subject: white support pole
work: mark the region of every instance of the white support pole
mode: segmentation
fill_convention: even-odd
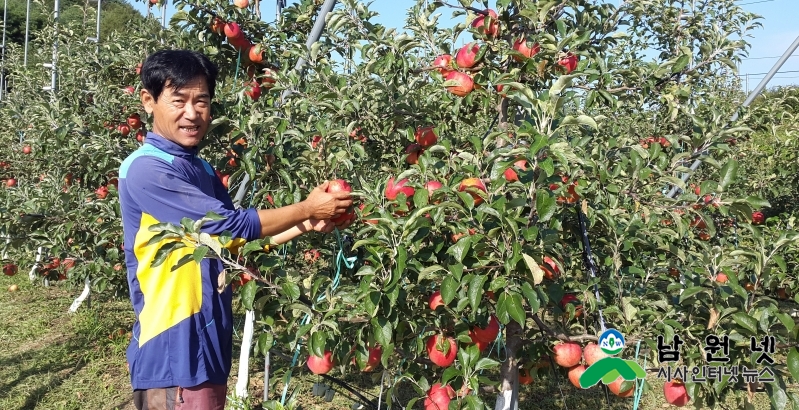
[[[7,234],[2,235],[2,237],[6,239],[6,246],[4,250],[3,251],[2,257],[0,259],[4,260],[8,259],[8,249],[11,242],[11,239],[9,235]]]
[[[46,62],[43,66],[51,69],[51,85],[43,88],[43,90],[52,92],[51,98],[55,101],[55,97],[57,90],[57,65],[58,43],[58,22],[60,5],[59,0],[55,0],[54,7],[54,33],[53,51],[52,62],[48,64]]]
[[[85,280],[85,284],[84,289],[79,297],[75,299],[69,309],[69,313],[75,313],[84,300],[90,299],[90,291],[91,293],[90,286],[91,282],[88,276]],[[90,307],[90,302],[87,301],[87,307]]]
[[[245,324],[242,341],[239,365],[238,378],[235,389],[237,398],[244,398],[248,397],[249,371],[249,360],[251,344],[252,344],[254,325],[254,311],[248,310],[246,313]]]
[[[28,52],[29,34],[30,12],[31,0],[27,0],[26,11],[25,37],[24,44],[24,60],[23,65],[27,68]]]
[[[99,51],[100,45],[99,47],[100,34],[101,12],[101,6],[102,0],[97,0],[96,26],[96,32],[94,40],[97,45],[96,50],[96,51],[99,55]]]
[[[269,389],[270,364],[270,352],[267,352],[265,356],[264,377],[264,390],[263,401],[268,401]]]
[[[39,262],[41,262],[43,248],[42,247],[38,247],[37,255],[35,261],[35,262],[29,273],[29,279],[33,282],[36,278],[36,269],[38,268]]]
[[[2,101],[3,97],[6,87],[6,79],[4,67],[5,67],[5,61],[7,22],[7,16],[8,0],[4,0],[3,20],[3,24],[2,43],[0,46],[2,49],[0,57],[0,101]]]

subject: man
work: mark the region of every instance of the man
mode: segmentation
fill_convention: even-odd
[[[151,266],[158,250],[166,241],[148,244],[154,233],[147,228],[153,224],[166,222],[178,224],[184,216],[197,221],[211,211],[223,216],[224,220],[210,222],[201,229],[215,237],[229,230],[237,242],[254,240],[270,236],[280,244],[311,230],[331,232],[336,226],[329,220],[344,212],[353,203],[348,193],[326,194],[327,182],[315,188],[303,202],[276,209],[235,209],[229,194],[208,162],[198,156],[198,145],[208,130],[218,70],[208,58],[200,53],[183,50],[168,50],[154,53],[143,62],[141,101],[147,113],[153,116],[153,130],[148,134],[144,145],[123,161],[119,173],[119,190],[130,295],[136,318],[127,355],[136,408],[142,410],[222,410],[225,404],[226,386],[231,367],[232,351],[232,292],[229,286],[221,293],[217,290],[219,277],[225,268],[220,260],[207,258],[198,264],[192,261],[173,271],[173,267],[180,258],[193,252],[193,247],[178,249],[158,267]],[[337,226],[343,229],[353,223],[351,219]]]

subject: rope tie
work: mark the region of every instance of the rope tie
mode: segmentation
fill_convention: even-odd
[[[357,256],[349,257],[344,257],[344,248],[339,230],[336,228],[335,230],[338,248],[338,251],[335,258],[336,264],[336,272],[330,286],[330,292],[335,291],[339,285],[343,265],[348,269],[352,269],[357,261]],[[291,378],[292,370],[296,365],[298,361],[301,348],[301,344],[299,339],[295,347],[295,352],[293,357],[291,366],[286,376],[286,381],[283,390],[281,400],[281,405],[285,405],[285,400]],[[310,323],[311,316],[306,313],[302,322],[302,327]],[[326,294],[323,293],[318,297],[316,302],[320,302],[326,299]],[[284,244],[282,249],[286,251],[286,245]],[[282,258],[285,259],[285,251]],[[310,307],[313,309],[315,304]]]

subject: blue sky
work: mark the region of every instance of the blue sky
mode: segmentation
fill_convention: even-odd
[[[737,2],[746,10],[760,15],[762,27],[751,32],[752,37],[746,40],[751,44],[748,59],[744,60],[738,71],[744,80],[745,88],[748,73],[748,88],[753,89],[771,69],[788,47],[799,35],[799,24],[796,24],[796,19],[799,14],[799,0],[741,0]],[[375,0],[368,8],[380,14],[374,21],[389,27],[402,28],[406,17],[407,9],[414,4],[415,0]],[[780,85],[799,85],[799,49],[782,67],[777,75],[769,82],[768,87]],[[266,21],[274,20],[276,8],[276,0],[261,0],[261,11]],[[457,22],[451,18],[451,12],[442,8],[443,12],[439,21],[439,25],[453,25]],[[141,2],[136,2],[132,4],[143,13],[146,13],[146,5]],[[171,5],[167,9],[167,19],[175,11]],[[490,0],[489,5],[493,6],[496,0]],[[477,8],[481,2],[475,1],[474,3]],[[153,9],[156,14],[160,16],[160,11]],[[457,4],[458,0],[451,0],[452,4]],[[286,2],[292,4],[292,0]],[[617,2],[620,0],[608,0]]]

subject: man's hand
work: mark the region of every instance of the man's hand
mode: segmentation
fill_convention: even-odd
[[[328,189],[329,182],[327,181],[313,189],[304,202],[304,204],[307,208],[310,215],[310,219],[321,220],[328,220],[337,216],[347,211],[353,204],[350,194],[346,192],[330,193],[324,192]]]
[[[313,230],[319,232],[329,233],[333,231],[334,228],[338,228],[339,230],[343,230],[347,228],[354,222],[357,216],[354,213],[351,218],[347,219],[336,224],[331,220],[327,220],[311,219],[307,221],[306,226],[309,230]]]
[[[306,222],[305,226],[309,231],[311,230],[319,232],[328,233],[332,232],[336,225],[330,220],[325,220],[311,219]]]

